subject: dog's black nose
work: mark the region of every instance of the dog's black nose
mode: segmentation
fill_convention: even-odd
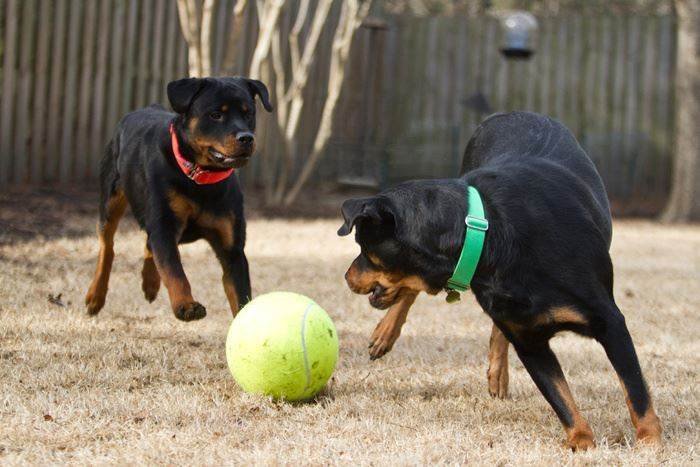
[[[249,132],[239,132],[236,136],[236,138],[239,143],[248,145],[254,142],[254,137],[253,133]]]

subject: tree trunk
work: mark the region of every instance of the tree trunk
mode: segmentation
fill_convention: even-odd
[[[700,120],[700,2],[696,0],[675,0],[678,19],[677,69],[676,74],[675,97],[676,112],[675,123],[675,154],[670,198],[660,220],[667,222],[686,222],[700,220],[700,128],[699,124]]]
[[[234,75],[241,73],[236,71],[237,59],[236,53],[242,48],[239,43],[243,37],[242,34],[244,27],[245,14],[247,5],[247,0],[237,0],[233,12],[233,16],[225,49],[225,55],[223,60],[222,69],[224,75]]]
[[[190,77],[200,77],[203,75],[202,64],[201,31],[201,6],[197,0],[178,0],[177,3],[180,22],[183,35],[188,45],[188,69]]]
[[[211,60],[213,51],[211,42],[212,36],[212,25],[213,17],[217,4],[217,0],[204,0],[202,7],[200,41],[200,53],[201,75],[204,76],[211,76],[213,72]]]

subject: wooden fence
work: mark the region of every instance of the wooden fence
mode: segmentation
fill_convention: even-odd
[[[359,30],[337,114],[334,134],[313,182],[384,184],[412,177],[445,177],[457,174],[464,145],[479,120],[491,112],[515,109],[533,110],[553,115],[571,127],[599,167],[614,203],[636,206],[637,210],[652,211],[660,206],[668,191],[670,173],[675,24],[671,16],[562,16],[541,19],[539,44],[532,61],[508,62],[498,52],[500,29],[493,18],[420,18],[383,15],[387,28],[366,27]],[[95,179],[101,151],[121,114],[154,102],[166,103],[164,92],[167,81],[187,75],[186,45],[180,33],[175,0],[1,0],[0,9],[0,185],[54,182],[87,183]],[[332,29],[324,29],[299,132],[299,154],[310,149],[324,99]],[[275,131],[265,131],[271,120],[261,112],[261,155],[241,173],[245,183],[263,184],[281,145]],[[214,35],[214,70],[220,74],[233,0],[219,0]],[[244,74],[256,33],[255,12],[249,12],[237,56],[237,74]],[[281,19],[288,26],[292,19],[289,12]]]
[[[434,177],[449,176],[458,170],[466,142],[481,119],[490,112],[524,109],[549,114],[563,121],[577,136],[600,170],[612,199],[616,205],[641,212],[653,212],[661,207],[668,191],[672,149],[675,22],[671,16],[592,17],[565,16],[540,19],[539,45],[534,56],[530,61],[508,61],[498,53],[501,32],[496,21],[479,19],[468,21],[452,18],[415,19],[398,17],[391,23],[385,50],[385,93],[390,97],[382,114],[391,117],[389,134],[385,140],[389,161],[384,163],[388,178]]]

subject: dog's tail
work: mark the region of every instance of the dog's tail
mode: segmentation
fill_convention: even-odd
[[[113,137],[107,144],[104,149],[100,164],[100,194],[99,213],[101,222],[105,220],[107,213],[107,208],[109,201],[113,196],[117,189],[117,184],[119,177],[117,162],[118,154],[117,145]]]

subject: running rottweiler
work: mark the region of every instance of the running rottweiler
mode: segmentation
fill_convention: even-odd
[[[228,78],[187,78],[169,82],[166,93],[175,114],[156,104],[128,114],[120,121],[101,161],[99,221],[97,230],[100,246],[96,272],[85,299],[89,315],[96,315],[104,305],[113,258],[113,239],[118,224],[128,204],[140,226],[147,234],[142,272],[142,290],[149,303],[156,298],[162,280],[168,292],[172,309],[177,318],[184,321],[200,319],[206,315],[206,309],[194,299],[180,260],[178,245],[204,238],[210,243],[223,268],[223,284],[233,315],[252,298],[247,259],[244,253],[245,225],[242,193],[234,170],[247,164],[255,150],[255,96],[259,96],[267,112],[272,110],[266,86],[260,81],[238,77]]]
[[[490,394],[504,398],[508,385],[507,350],[511,342],[526,369],[566,429],[568,446],[575,450],[595,446],[593,433],[577,408],[549,340],[560,331],[571,331],[600,341],[621,381],[638,441],[660,443],[662,429],[651,400],[625,320],[613,298],[613,270],[609,250],[613,230],[607,194],[595,166],[563,124],[544,116],[521,111],[489,117],[476,131],[466,148],[461,179],[406,182],[372,197],[347,200],[342,207],[344,222],[337,233],[344,237],[354,229],[361,252],[346,273],[347,284],[357,294],[368,294],[372,307],[389,310],[370,338],[370,356],[377,359],[389,351],[398,337],[409,309],[420,291],[435,294],[445,289],[458,261],[465,237],[465,216],[468,211],[467,186],[474,186],[481,195],[488,224],[483,250],[470,286],[479,304],[494,322],[490,344],[488,377]]]

